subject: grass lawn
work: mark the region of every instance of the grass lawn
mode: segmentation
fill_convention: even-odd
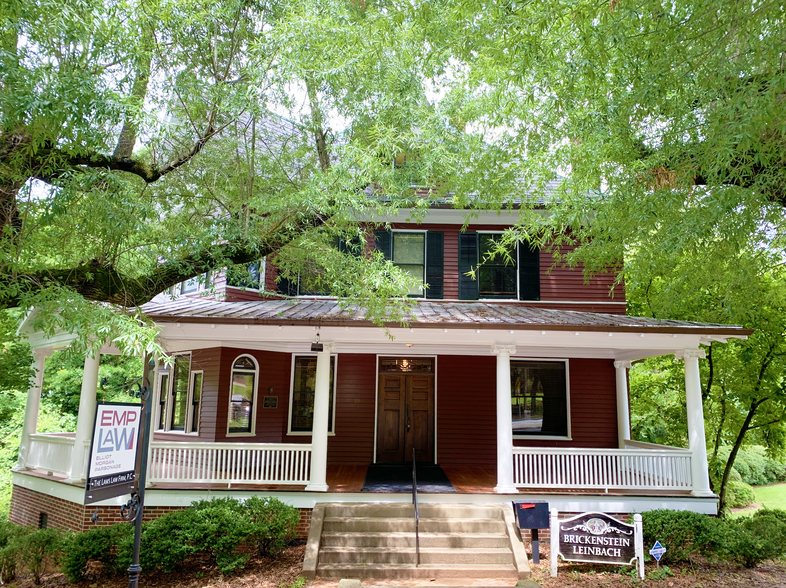
[[[764,486],[754,487],[754,491],[757,503],[768,508],[773,508],[786,510],[786,483]]]

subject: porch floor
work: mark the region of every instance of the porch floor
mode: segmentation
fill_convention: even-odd
[[[458,494],[495,494],[496,476],[496,468],[484,467],[441,466]],[[367,465],[328,465],[326,475],[329,493],[360,493],[369,467]],[[520,489],[520,493],[539,494],[627,496],[645,496],[674,497],[691,496],[690,491],[670,490],[611,490],[607,492],[597,489],[535,488],[530,489]],[[229,486],[225,483],[174,482],[170,483],[157,483],[154,487],[158,489],[185,490],[226,490]],[[232,483],[231,489],[252,491],[303,492],[306,485],[273,485]],[[21,472],[28,475],[68,484],[66,477],[38,469],[28,469]],[[84,487],[84,483],[69,483],[74,486]]]

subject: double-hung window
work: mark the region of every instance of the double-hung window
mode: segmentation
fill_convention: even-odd
[[[314,406],[316,383],[316,374],[317,356],[293,356],[293,366],[292,370],[288,434],[310,435],[313,430]],[[336,356],[330,356],[329,392],[328,415],[328,434],[334,433],[335,372]]]
[[[228,412],[228,434],[253,435],[255,431],[256,409],[259,369],[256,361],[251,355],[240,355],[233,363],[230,385],[230,394]]]
[[[513,435],[521,437],[547,437],[568,438],[570,434],[568,376],[567,361],[511,360],[511,403]]]
[[[395,230],[391,231],[381,230],[375,232],[375,246],[384,256],[388,260],[415,279],[417,283],[408,294],[412,297],[424,297],[428,299],[439,299],[443,297],[444,267],[444,233],[437,231],[413,231]]]
[[[173,358],[172,366],[163,365],[159,370],[158,377],[158,396],[156,426],[157,430],[190,433],[197,433],[199,422],[199,410],[202,393],[203,371],[191,371],[191,355],[178,355]]]
[[[463,300],[492,299],[540,300],[539,261],[539,250],[524,243],[520,244],[506,255],[496,250],[503,233],[495,232],[475,232],[459,234],[459,298]],[[468,274],[474,271],[474,276]]]

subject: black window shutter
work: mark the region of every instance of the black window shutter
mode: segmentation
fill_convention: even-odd
[[[459,298],[462,300],[474,300],[478,299],[478,285],[477,280],[466,275],[467,272],[477,268],[478,258],[477,233],[459,233]]]
[[[426,251],[427,257],[426,280],[429,286],[426,292],[427,299],[442,299],[444,296],[443,284],[444,268],[444,232],[429,231],[426,235]]]
[[[344,253],[348,252],[354,256],[359,257],[362,253],[361,242],[360,237],[356,236],[351,238],[348,242],[339,236],[336,236],[334,244],[338,251]]]
[[[387,230],[378,230],[374,232],[375,238],[375,246],[377,250],[381,251],[387,261],[392,259],[392,243],[391,232]]]
[[[540,300],[540,279],[539,249],[536,247],[526,242],[521,242],[518,247],[519,255],[519,300]]]

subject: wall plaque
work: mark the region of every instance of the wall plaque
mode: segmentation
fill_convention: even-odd
[[[263,408],[273,408],[273,409],[277,408],[277,404],[278,398],[277,396],[263,396]]]
[[[643,557],[643,543],[641,515],[634,515],[634,524],[627,524],[604,513],[594,512],[585,513],[563,520],[558,520],[556,509],[551,511],[551,544],[552,554],[558,553],[564,561],[622,565],[633,565],[636,561],[640,577],[644,578]],[[556,576],[557,566],[557,556],[551,558],[552,576]]]

